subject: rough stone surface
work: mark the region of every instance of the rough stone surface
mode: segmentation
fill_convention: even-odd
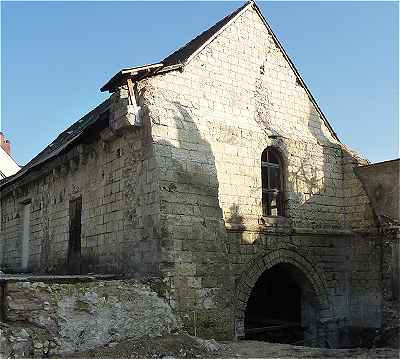
[[[67,260],[70,216],[69,212],[70,200],[82,196],[81,268],[82,272],[153,274],[157,273],[160,253],[159,232],[157,226],[159,214],[157,177],[149,125],[145,125],[139,128],[125,127],[117,133],[106,129],[88,138],[54,160],[45,164],[39,173],[29,174],[17,183],[1,190],[1,212],[0,267],[7,272],[21,270],[26,271],[63,273],[68,272]],[[28,200],[31,204],[30,223],[29,258],[27,268],[22,267],[22,216],[23,203]],[[111,97],[110,114],[110,120],[117,115],[122,122],[123,110],[128,104],[127,91],[123,89]],[[104,112],[94,111],[92,116],[100,118]]]
[[[161,229],[165,253],[161,258],[163,262],[172,262],[166,269],[173,267],[174,295],[188,331],[206,336],[218,334],[225,337],[243,327],[243,312],[236,308],[245,306],[250,290],[258,277],[251,275],[243,280],[248,283],[246,296],[242,296],[239,284],[257,260],[272,255],[275,249],[288,250],[312,263],[322,278],[322,291],[328,298],[330,312],[324,315],[333,319],[336,327],[357,326],[380,327],[379,238],[368,198],[352,169],[366,162],[338,142],[330,131],[256,12],[249,8],[187,64],[183,72],[172,72],[149,79],[145,86],[144,96],[152,126],[155,155],[160,168]],[[272,145],[282,153],[285,165],[286,217],[277,219],[264,217],[262,213],[260,160],[263,149]],[[304,263],[296,263],[298,270],[311,276]],[[275,263],[286,260],[278,250]],[[264,265],[257,271],[258,275],[268,267]]]
[[[24,329],[17,329],[13,330],[3,323],[0,322],[0,358],[21,357],[29,357],[34,349],[32,340],[28,332]]]
[[[400,180],[400,159],[387,161],[365,166],[359,167],[355,171],[357,175],[361,180],[372,204],[376,215],[379,216],[385,216],[395,220],[400,221],[400,194],[399,190]]]
[[[207,341],[203,343],[196,338],[185,335],[175,335],[149,339],[151,340],[129,341],[120,344],[112,348],[107,347],[72,355],[69,357],[81,359],[83,355],[86,358],[123,358],[128,357],[132,359],[165,359],[165,357],[172,357],[178,359],[191,358],[202,359],[209,358],[230,359],[239,358],[243,359],[256,358],[264,359],[279,358],[295,359],[304,358],[325,358],[362,359],[392,359],[398,357],[398,350],[389,348],[355,349],[323,349],[263,342],[257,341],[222,342]],[[211,342],[217,344],[217,350],[213,351],[209,351],[206,347]]]
[[[381,239],[368,197],[353,169],[367,162],[338,141],[253,6],[249,6],[180,71],[171,71],[141,80],[135,86],[141,111],[141,127],[129,126],[129,107],[127,87],[123,85],[111,96],[109,127],[80,142],[34,172],[1,189],[1,267],[11,271],[25,270],[62,272],[67,270],[69,230],[69,200],[82,195],[81,271],[129,273],[140,278],[149,274],[162,276],[167,289],[167,299],[180,316],[189,332],[203,337],[230,338],[243,335],[244,309],[253,286],[261,274],[273,264],[285,263],[294,266],[302,290],[309,287],[319,305],[313,330],[334,342],[342,329],[354,327],[379,328],[382,322],[382,290]],[[284,166],[285,216],[277,218],[263,216],[260,155],[270,145],[282,152]],[[22,268],[22,203],[32,202],[28,268]],[[51,327],[54,323],[40,310],[30,318],[37,323]],[[63,313],[68,318],[73,303],[65,301]],[[90,295],[82,305],[92,307]],[[90,313],[83,312],[83,316],[90,318]]]
[[[400,304],[400,292],[399,275],[400,261],[400,223],[399,200],[400,192],[399,188],[400,164],[400,159],[358,167],[355,171],[367,192],[369,198],[380,225],[380,229],[383,234],[382,243],[382,271],[383,293],[383,338],[395,345],[399,346],[400,326],[400,316],[399,312]]]
[[[21,356],[31,356],[34,351],[38,351],[42,354],[51,353],[64,353],[88,350],[102,345],[115,343],[128,338],[135,339],[147,336],[152,337],[170,333],[178,329],[179,325],[168,303],[146,284],[125,280],[127,281],[97,281],[89,283],[59,284],[46,284],[39,282],[34,283],[26,282],[8,283],[6,289],[7,297],[5,305],[5,323],[2,327],[1,341],[4,345],[4,354],[11,350]],[[152,280],[150,285],[158,285],[159,281]]]

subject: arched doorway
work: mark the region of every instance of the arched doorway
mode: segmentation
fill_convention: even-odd
[[[246,306],[244,322],[246,339],[291,344],[308,344],[317,334],[318,304],[315,293],[305,275],[297,268],[291,264],[285,263],[280,263],[264,271],[258,279],[251,292]]]
[[[327,288],[323,273],[315,264],[308,253],[292,245],[286,247],[282,247],[273,249],[261,256],[254,259],[242,274],[237,284],[236,293],[235,316],[235,334],[236,338],[242,338],[312,346],[332,346],[334,340],[331,336],[332,332],[329,327],[333,317],[328,300]]]

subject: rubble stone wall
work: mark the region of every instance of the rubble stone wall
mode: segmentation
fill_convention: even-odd
[[[92,349],[101,346],[119,342],[128,339],[136,339],[146,336],[152,337],[170,333],[178,329],[180,325],[165,297],[164,283],[160,280],[152,278],[145,283],[129,280],[98,281],[90,282],[79,282],[64,284],[36,282],[13,282],[3,283],[6,297],[2,307],[5,317],[0,325],[0,356],[12,351],[19,357],[39,357]]]

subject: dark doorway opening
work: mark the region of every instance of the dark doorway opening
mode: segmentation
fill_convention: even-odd
[[[274,266],[263,273],[255,284],[248,301],[245,313],[245,338],[251,340],[256,340],[281,343],[294,344],[303,344],[305,340],[305,329],[304,324],[307,318],[303,318],[309,311],[305,310],[306,302],[305,298],[306,292],[303,285],[302,276],[295,273],[298,269],[291,265],[282,263]]]
[[[69,232],[68,253],[67,262],[68,272],[72,274],[80,274],[81,270],[80,266],[81,264],[81,226],[82,204],[82,199],[83,198],[79,197],[69,201],[69,211],[70,221]]]

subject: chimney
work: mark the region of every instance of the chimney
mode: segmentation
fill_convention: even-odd
[[[11,142],[8,140],[6,140],[4,145],[3,148],[6,153],[10,156],[11,156]]]
[[[0,132],[0,146],[10,157],[11,155],[11,144],[9,140],[7,140],[2,132]]]

